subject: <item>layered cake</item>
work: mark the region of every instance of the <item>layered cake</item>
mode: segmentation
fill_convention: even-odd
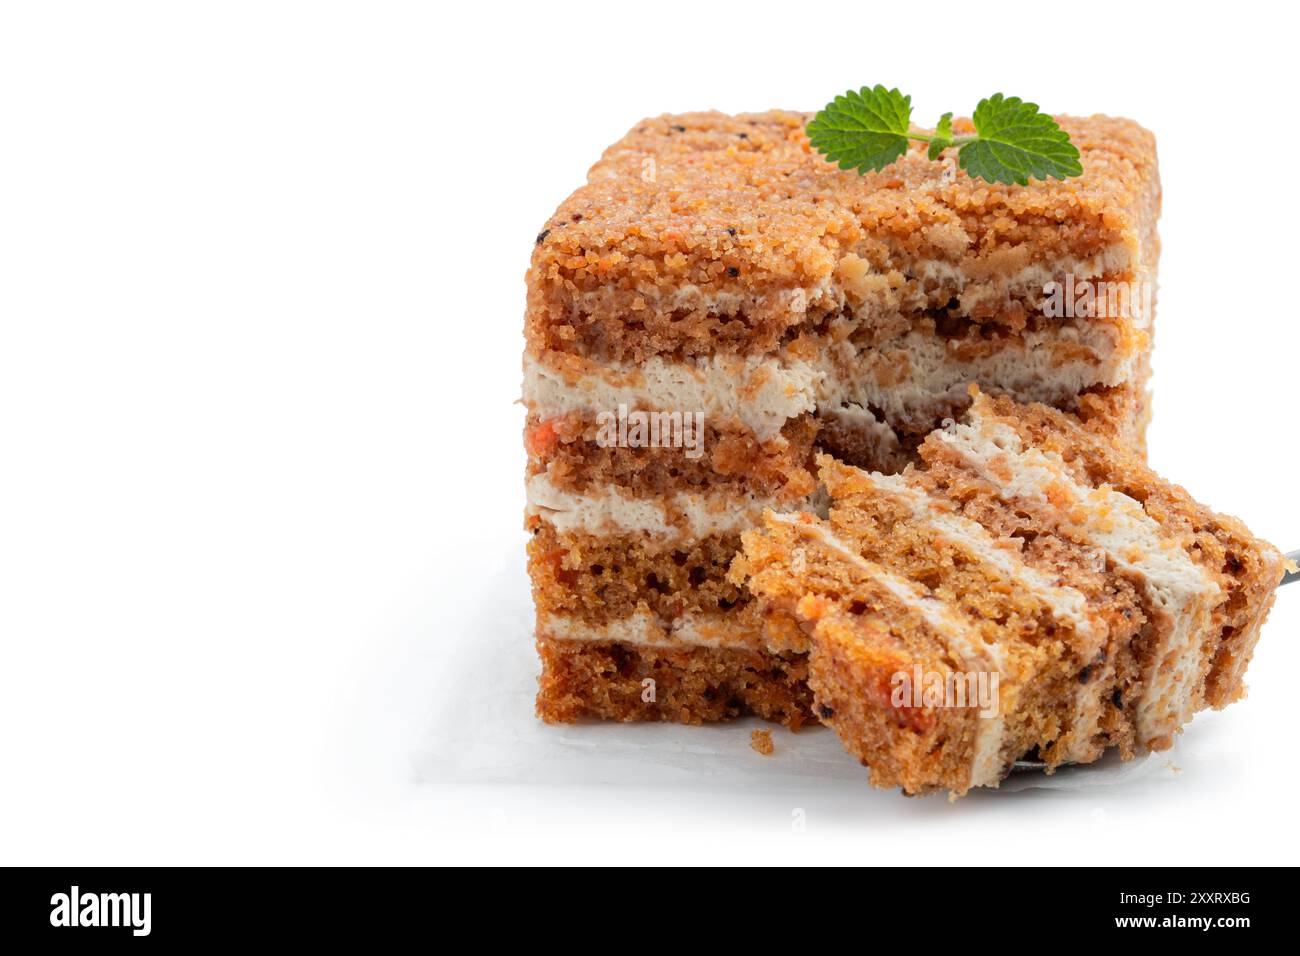
[[[872,783],[916,793],[942,788],[957,794],[998,783],[1016,760],[1028,756],[1052,766],[1093,761],[1111,747],[1126,757],[1165,748],[1198,709],[1224,706],[1244,695],[1243,676],[1283,571],[1283,556],[1233,518],[1215,514],[1157,476],[1134,454],[1082,427],[1075,418],[1043,405],[1024,405],[976,394],[970,410],[923,440],[919,463],[894,476],[861,470],[822,455],[819,470],[831,500],[828,518],[808,512],[766,514],[763,528],[749,531],[732,577],[752,590],[790,648],[807,650],[816,712],[870,770]]]
[[[774,641],[751,593],[727,574],[743,533],[765,512],[818,511],[817,453],[889,474],[913,461],[924,435],[969,404],[968,385],[1065,410],[1118,446],[1142,454],[1161,194],[1152,136],[1133,122],[1101,117],[1059,120],[1081,152],[1082,177],[1010,187],[969,179],[949,151],[936,163],[917,148],[877,174],[840,170],[809,149],[803,113],[775,112],[749,115],[692,114],[645,120],[614,145],[538,233],[528,278],[524,372],[529,549],[542,673],[538,712],[549,721],[594,717],[695,722],[752,713],[795,726],[811,716],[807,648]]]

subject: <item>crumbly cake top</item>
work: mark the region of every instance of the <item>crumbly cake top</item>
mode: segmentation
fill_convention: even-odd
[[[974,257],[987,259],[1003,247],[1037,250],[1033,261],[1049,256],[1094,257],[1119,242],[1136,248],[1155,193],[1156,159],[1154,136],[1129,119],[1056,117],[1080,151],[1084,175],[1064,181],[1031,182],[1028,186],[993,184],[971,178],[958,169],[954,149],[937,162],[926,159],[924,143],[914,143],[905,156],[879,173],[842,171],[811,149],[804,127],[811,114],[773,111],[732,116],[714,112],[666,115],[639,123],[590,170],[587,183],[566,200],[538,234],[533,259],[534,277],[566,278],[581,290],[626,274],[642,285],[708,284],[712,289],[746,294],[784,276],[789,287],[828,277],[844,255],[851,252],[879,267],[898,254],[953,263]],[[957,120],[954,131],[971,133],[969,120]]]

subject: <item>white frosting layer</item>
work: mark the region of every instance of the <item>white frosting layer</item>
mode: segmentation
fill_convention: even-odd
[[[935,418],[965,403],[967,387],[973,380],[1022,400],[1064,405],[1090,386],[1115,386],[1130,380],[1142,352],[1120,344],[1114,325],[1082,321],[1026,333],[984,353],[940,336],[913,331],[869,349],[841,341],[815,362],[780,356],[713,356],[706,359],[674,361],[655,356],[639,364],[621,363],[591,367],[582,375],[566,375],[531,356],[525,359],[523,399],[532,412],[543,417],[586,411],[614,411],[619,407],[704,413],[710,425],[741,424],[763,442],[775,438],[787,421],[814,410],[826,415],[877,409],[888,425]]]
[[[680,647],[703,647],[717,649],[760,650],[764,648],[762,627],[739,621],[735,614],[703,615],[687,614],[665,623],[651,613],[642,611],[603,625],[595,625],[567,616],[548,616],[538,621],[538,633],[546,638],[587,643],[613,642],[631,645],[665,648]]]
[[[775,519],[787,524],[805,536],[813,538],[847,562],[859,568],[866,577],[879,584],[899,603],[919,615],[967,670],[1002,674],[1002,656],[998,646],[985,643],[980,634],[967,622],[955,614],[948,605],[936,600],[914,583],[865,558],[846,544],[825,524],[804,522],[794,516],[776,515]],[[971,787],[994,785],[1003,777],[1003,763],[1000,754],[1004,731],[1004,720],[1000,705],[995,715],[979,715],[969,781]]]
[[[1115,243],[1095,256],[1085,259],[1074,257],[1055,259],[1048,263],[1033,263],[994,281],[989,281],[981,274],[973,279],[962,263],[954,263],[932,260],[920,264],[914,269],[918,278],[957,289],[960,309],[967,315],[988,298],[1031,298],[1041,294],[1046,283],[1062,280],[1066,275],[1072,275],[1076,282],[1096,280],[1108,275],[1129,274],[1137,261],[1136,250],[1123,243]],[[1150,315],[1144,315],[1134,317],[1137,328],[1150,325]]]
[[[853,404],[878,409],[890,423],[930,418],[955,405],[964,405],[968,384],[973,381],[1010,393],[1020,400],[1065,405],[1090,386],[1118,386],[1131,378],[1140,353],[1120,349],[1115,328],[1107,324],[1073,325],[1026,333],[1019,339],[984,354],[959,357],[960,342],[913,331],[878,347],[863,349],[846,342],[836,346],[832,360],[817,385],[818,409]]]
[[[972,425],[954,425],[939,435],[982,475],[999,486],[999,495],[1005,500],[1030,507],[1054,522],[1060,532],[1074,540],[1103,550],[1116,568],[1142,586],[1162,631],[1151,666],[1143,677],[1144,685],[1135,716],[1139,742],[1144,745],[1173,733],[1192,717],[1204,664],[1199,646],[1211,612],[1222,597],[1219,587],[1176,541],[1166,538],[1159,524],[1146,513],[1139,502],[1106,486],[1091,488],[1074,480],[1059,457],[1024,445],[1016,431],[999,422],[975,419]]]
[[[707,424],[741,423],[763,442],[775,437],[788,420],[815,409],[815,384],[821,373],[808,362],[786,362],[773,358],[717,355],[696,361],[670,361],[655,356],[639,364],[613,364],[569,382],[563,374],[529,356],[525,360],[523,399],[531,410],[544,417],[579,411],[615,411],[620,404],[638,408],[705,413]]]
[[[527,514],[544,516],[559,532],[578,531],[598,535],[640,532],[669,537],[685,534],[697,538],[712,534],[738,533],[758,524],[765,508],[777,509],[781,507],[774,499],[752,495],[680,493],[652,498],[634,498],[612,487],[597,493],[579,494],[557,488],[545,474],[537,474],[527,481]],[[786,507],[808,507],[808,501],[796,501]]]

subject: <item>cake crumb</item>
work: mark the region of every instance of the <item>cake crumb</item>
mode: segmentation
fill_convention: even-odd
[[[765,756],[771,755],[774,751],[774,746],[770,731],[766,730],[756,730],[751,733],[751,747],[757,752]]]

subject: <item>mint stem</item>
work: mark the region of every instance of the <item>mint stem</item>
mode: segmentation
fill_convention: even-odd
[[[951,138],[947,144],[948,147],[959,147],[979,140],[978,135],[969,135]],[[935,137],[924,134],[908,132],[905,136],[910,139],[930,143],[934,141]]]

